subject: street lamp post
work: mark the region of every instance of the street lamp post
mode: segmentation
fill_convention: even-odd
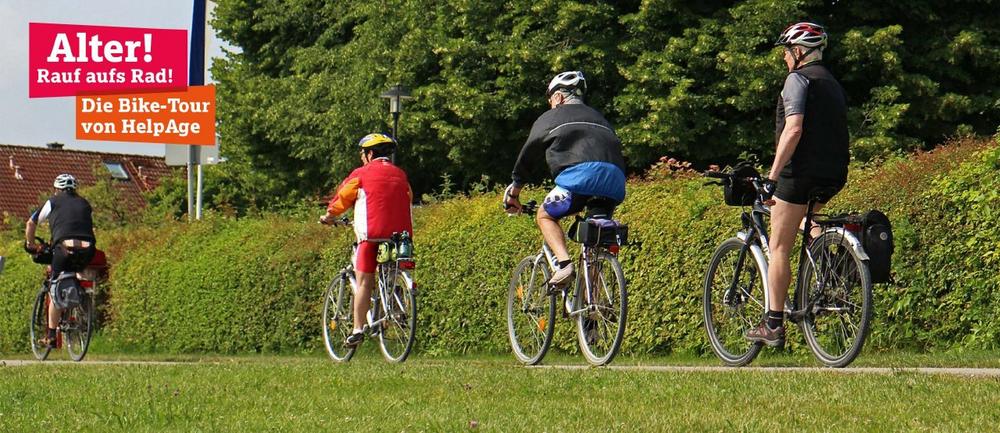
[[[380,95],[381,97],[389,100],[389,111],[393,118],[392,134],[394,139],[398,140],[398,121],[402,110],[403,100],[411,99],[412,97],[407,89],[399,83],[397,83],[388,90]]]

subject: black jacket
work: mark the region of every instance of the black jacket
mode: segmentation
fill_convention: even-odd
[[[512,179],[517,186],[525,184],[528,173],[529,160],[536,158],[539,151],[543,149],[553,178],[565,169],[574,165],[585,162],[608,162],[617,166],[625,173],[625,165],[620,141],[609,122],[596,110],[584,104],[563,104],[542,114],[533,125],[528,138],[519,154],[512,173]]]

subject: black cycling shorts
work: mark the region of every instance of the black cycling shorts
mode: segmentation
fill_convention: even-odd
[[[819,198],[818,202],[825,204],[837,193],[844,187],[846,181],[824,179],[805,177],[788,177],[780,176],[775,190],[774,197],[793,204],[803,205],[807,205],[810,199],[810,195],[821,191],[825,193]]]

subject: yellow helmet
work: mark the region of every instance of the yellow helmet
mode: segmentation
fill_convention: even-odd
[[[364,136],[358,143],[360,148],[365,149],[387,143],[390,143],[395,146],[397,144],[395,140],[389,136],[385,134],[379,133],[374,133]]]

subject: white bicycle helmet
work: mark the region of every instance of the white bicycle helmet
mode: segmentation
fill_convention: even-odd
[[[804,22],[800,22],[787,27],[781,34],[774,45],[780,46],[799,45],[810,48],[818,48],[821,50],[825,48],[827,44],[828,37],[823,27],[814,23]]]
[[[572,92],[581,97],[586,91],[586,83],[583,71],[567,71],[556,75],[549,83],[546,96],[551,97],[554,92],[558,90],[567,90]]]
[[[63,190],[70,189],[77,189],[77,182],[74,176],[70,174],[61,174],[56,177],[53,186],[57,189]]]

